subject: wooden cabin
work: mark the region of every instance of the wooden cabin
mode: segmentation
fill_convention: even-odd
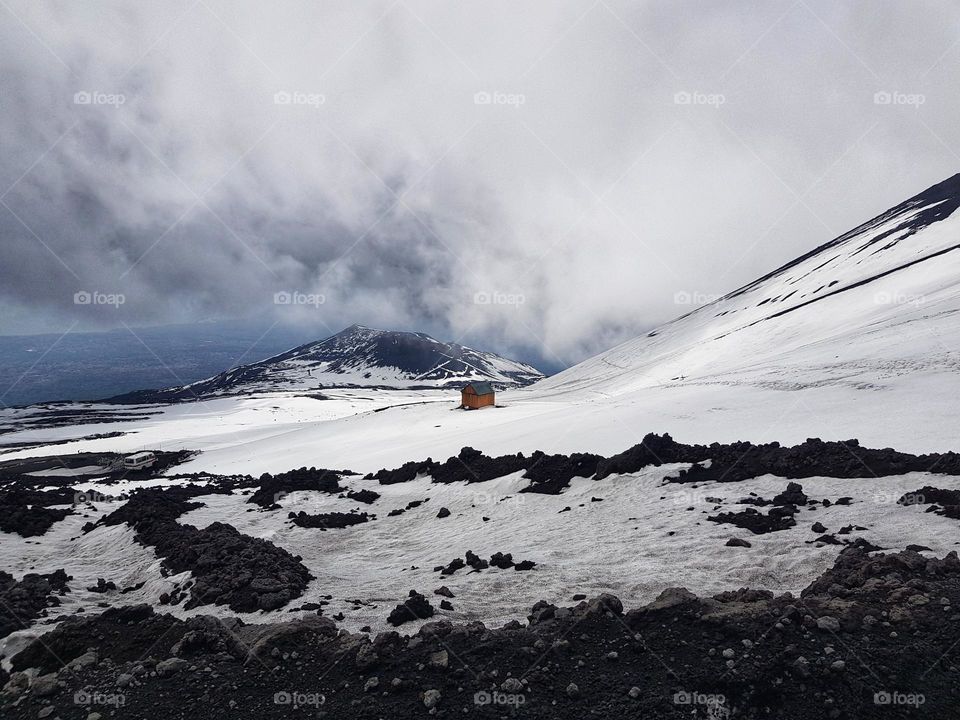
[[[474,382],[465,386],[461,392],[461,407],[464,409],[477,409],[487,406],[493,406],[495,403],[495,392],[490,382]]]

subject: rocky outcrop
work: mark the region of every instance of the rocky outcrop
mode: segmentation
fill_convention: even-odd
[[[15,580],[13,576],[0,570],[0,638],[6,637],[9,633],[25,628],[29,622],[45,615],[47,608],[58,606],[60,602],[59,598],[70,591],[67,583],[72,579],[61,569],[46,575],[32,573],[24,575],[20,581]]]
[[[339,471],[303,467],[299,469],[273,475],[266,473],[260,476],[258,488],[248,501],[264,508],[273,508],[288,494],[298,491],[318,491],[330,493],[339,493],[345,489],[339,484],[342,474],[353,474],[348,471]]]
[[[941,454],[914,455],[889,449],[863,449],[856,439],[841,441],[823,441],[815,437],[793,447],[784,447],[778,443],[754,444],[749,442],[703,445],[690,445],[676,442],[669,434],[660,435],[646,434],[641,443],[608,458],[591,454],[549,455],[537,452],[528,457],[521,454],[490,457],[470,447],[463,448],[459,454],[441,463],[428,459],[421,462],[409,462],[393,470],[384,469],[367,476],[384,484],[407,482],[421,475],[430,476],[437,483],[464,482],[481,482],[523,470],[532,483],[521,491],[557,494],[567,487],[572,477],[593,477],[598,480],[616,474],[635,473],[647,467],[673,463],[691,464],[667,480],[683,483],[706,482],[733,482],[769,474],[789,479],[800,479],[812,477],[859,478],[898,475],[914,471],[923,472],[934,466],[939,474],[960,475],[960,454],[950,452]],[[789,501],[789,495],[781,499],[783,503],[802,504],[799,494]]]
[[[243,535],[231,526],[223,523],[214,523],[203,529],[179,523],[176,519],[185,512],[200,505],[184,499],[197,491],[192,489],[171,488],[164,490],[140,490],[125,505],[101,520],[104,525],[127,523],[136,530],[138,542],[154,548],[163,561],[164,567],[174,573],[191,571],[190,597],[184,605],[186,609],[211,604],[226,605],[235,612],[274,611],[302,594],[312,576],[298,558],[266,540]]]
[[[298,513],[290,513],[289,517],[296,526],[307,528],[331,529],[344,528],[368,522],[376,517],[365,513],[348,513],[334,512],[315,514],[308,514],[302,511]]]

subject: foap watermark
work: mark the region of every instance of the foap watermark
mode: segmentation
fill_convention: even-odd
[[[701,706],[706,708],[709,717],[714,718],[725,718],[729,716],[729,711],[726,705],[726,697],[721,694],[711,694],[692,691],[678,691],[673,696],[673,701],[675,705],[693,706]]]
[[[520,293],[512,293],[497,291],[481,291],[474,294],[474,304],[479,305],[501,305],[518,307],[525,303],[525,296]]]
[[[873,99],[875,105],[893,106],[909,106],[918,108],[925,103],[926,99],[925,95],[917,93],[909,93],[885,91],[878,91],[874,93]]]
[[[896,691],[887,691],[885,690],[874,693],[874,705],[880,705],[889,706],[893,705],[898,706],[908,706],[918,708],[925,703],[925,695],[918,693],[904,693]]]
[[[878,489],[873,492],[872,496],[872,500],[875,504],[882,505],[895,505],[902,495],[893,490],[885,489]]]
[[[517,108],[525,104],[526,98],[524,94],[512,93],[479,91],[474,93],[473,100],[475,105],[501,105],[510,106]]]
[[[706,93],[695,91],[679,91],[674,94],[674,104],[679,105],[686,105],[705,106],[718,108],[726,103],[726,99],[723,94],[715,93]]]
[[[90,291],[82,290],[75,293],[73,297],[73,301],[75,305],[111,306],[118,308],[126,302],[125,295],[120,293],[106,293],[98,291]]]
[[[487,506],[497,504],[509,504],[524,505],[526,501],[525,496],[521,494],[501,496],[492,493],[478,492],[472,492],[472,505]]]
[[[873,499],[877,504],[888,505],[898,504],[904,506],[909,506],[929,504],[924,495],[918,492],[900,493],[890,490],[879,490],[874,493]]]
[[[74,693],[73,700],[74,704],[78,706],[106,706],[118,708],[124,706],[126,701],[125,694],[121,693],[103,693],[95,691],[79,690]]]
[[[88,490],[75,492],[73,498],[73,505],[76,506],[92,503],[90,504],[103,503],[118,500],[124,500],[128,499],[128,495],[122,494],[118,497],[107,495],[94,490]]]
[[[722,297],[720,294],[712,294],[695,291],[679,291],[674,293],[673,300],[676,305],[695,306],[705,305],[714,302]]]
[[[675,493],[672,498],[672,502],[678,506],[686,507],[706,505],[718,505],[724,502],[722,498],[711,495],[710,493],[696,490],[682,490]]]
[[[275,705],[280,705],[289,706],[295,709],[300,708],[319,707],[325,704],[325,697],[323,694],[314,692],[308,693],[296,691],[282,691],[274,694],[274,701]]]
[[[318,108],[326,103],[326,96],[322,94],[309,92],[297,91],[279,91],[274,94],[273,99],[275,105],[290,106],[305,106],[314,108]]]
[[[474,693],[474,704],[478,706],[493,705],[517,708],[525,703],[525,695],[518,693],[511,693],[493,690],[482,690]]]
[[[925,295],[897,292],[880,291],[874,294],[874,303],[880,305],[911,305],[918,306],[924,304],[926,301]]]
[[[73,98],[73,103],[77,105],[99,105],[117,107],[124,105],[126,101],[125,95],[118,93],[108,93],[97,91],[90,91],[84,90],[74,93]]]
[[[315,293],[306,293],[298,291],[280,291],[274,294],[274,304],[279,305],[300,305],[318,307],[326,302],[326,295]]]

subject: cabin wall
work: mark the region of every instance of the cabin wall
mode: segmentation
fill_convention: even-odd
[[[493,406],[495,403],[495,394],[490,394],[481,396],[474,394],[462,393],[461,398],[461,405],[472,409],[476,409],[487,406]]]

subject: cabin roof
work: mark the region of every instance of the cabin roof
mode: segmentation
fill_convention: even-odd
[[[471,389],[478,395],[484,395],[493,394],[494,390],[490,382],[484,381],[470,383],[463,388],[463,391],[467,391]]]

